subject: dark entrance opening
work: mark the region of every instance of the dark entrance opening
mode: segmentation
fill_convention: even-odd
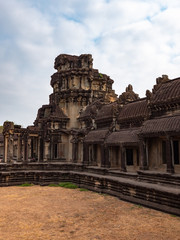
[[[54,144],[54,158],[57,158],[58,156],[58,145],[56,144]]]
[[[166,141],[162,141],[162,163],[165,164],[167,163],[166,152]]]
[[[179,164],[180,163],[179,158],[179,142],[177,141],[173,141],[173,145],[174,155],[174,164]]]
[[[133,149],[126,149],[126,158],[127,166],[129,166],[133,165]]]

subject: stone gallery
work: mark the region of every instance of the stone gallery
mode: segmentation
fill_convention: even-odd
[[[0,186],[13,185],[24,182],[31,182],[35,184],[47,184],[62,181],[71,181],[85,187],[93,190],[112,194],[122,199],[180,215],[180,78],[169,79],[167,75],[157,78],[152,90],[146,90],[146,98],[140,98],[133,90],[132,85],[128,85],[124,92],[118,97],[112,88],[113,80],[108,76],[93,68],[93,60],[91,54],[84,54],[77,56],[62,54],[55,59],[54,68],[58,71],[51,76],[51,85],[54,91],[49,97],[49,104],[43,106],[39,109],[33,125],[24,128],[11,122],[4,122],[3,132],[0,136]]]

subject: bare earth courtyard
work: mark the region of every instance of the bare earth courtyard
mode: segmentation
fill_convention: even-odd
[[[48,187],[32,186],[30,187],[8,187],[0,188],[0,240],[50,240],[66,239],[89,240],[102,239],[133,240],[137,239],[148,240],[161,240],[165,239],[172,240],[180,240],[180,218],[178,217],[136,205],[122,201],[114,197],[100,194],[88,191],[81,191],[78,189],[67,189],[59,187]]]

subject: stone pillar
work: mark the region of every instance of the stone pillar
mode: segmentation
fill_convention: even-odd
[[[4,142],[4,160],[2,160],[6,163],[13,159],[13,139],[14,127],[14,123],[12,122],[7,121],[5,122],[4,122],[3,126]]]
[[[51,135],[50,144],[50,159],[52,162],[53,157],[54,159],[53,148],[53,137]]]
[[[88,165],[89,163],[89,144],[85,143],[83,143],[83,164]]]
[[[4,137],[4,153],[3,162],[7,163],[8,159],[8,147],[9,137],[10,136],[6,135]]]
[[[26,165],[28,161],[28,139],[27,134],[24,134],[23,139],[24,144],[23,148],[24,146],[24,152],[23,161]]]
[[[147,161],[148,157],[147,155],[148,153],[148,146],[146,141],[144,141],[146,140],[142,138],[140,139],[139,148],[139,156],[140,162],[139,166],[140,170],[148,170],[148,159]]]
[[[105,152],[104,145],[103,144],[100,145],[101,157],[101,167],[105,167],[105,153],[104,150]]]
[[[50,158],[50,141],[46,141],[45,143],[44,141],[44,161],[48,161]]]
[[[166,151],[167,167],[167,172],[170,173],[174,173],[174,169],[173,156],[173,144],[172,139],[168,136],[166,140]]]
[[[125,148],[123,144],[120,145],[121,160],[121,171],[126,172],[127,171],[126,166],[126,152]]]
[[[72,145],[72,158],[73,162],[75,162],[76,163],[78,159],[78,142],[73,142]]]
[[[17,151],[17,161],[20,162],[22,161],[22,139],[21,135],[18,135]]]
[[[13,159],[13,141],[14,143],[13,139],[13,135],[10,134],[9,136],[9,140],[8,145],[9,145],[8,150],[8,160],[10,163]]]
[[[43,146],[44,142],[43,139],[40,137],[39,136],[38,143],[38,162],[42,162],[43,161],[44,153],[44,144]]]

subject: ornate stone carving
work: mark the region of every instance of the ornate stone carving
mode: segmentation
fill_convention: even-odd
[[[150,100],[152,96],[152,93],[148,90],[146,90],[146,94],[147,100]]]
[[[122,93],[119,97],[119,103],[125,103],[137,100],[138,99],[139,99],[138,93],[137,95],[133,90],[133,88],[131,84],[129,84],[127,88],[126,86],[126,91]]]

